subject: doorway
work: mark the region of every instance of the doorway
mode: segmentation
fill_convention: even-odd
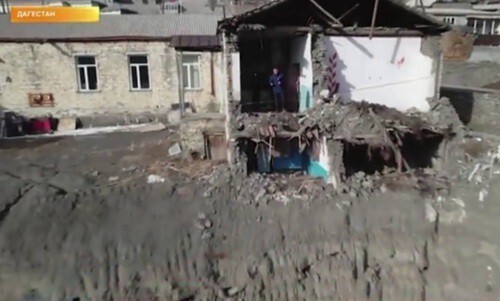
[[[300,90],[300,83],[301,67],[299,62],[291,64],[287,73],[288,74],[286,88],[285,109],[290,112],[298,112],[299,108]]]

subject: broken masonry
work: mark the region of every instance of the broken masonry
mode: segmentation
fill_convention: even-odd
[[[267,173],[272,172],[303,171],[315,177],[321,177],[336,186],[358,172],[373,174],[390,168],[399,173],[421,168],[433,167],[434,161],[444,157],[441,146],[454,136],[453,129],[446,124],[432,123],[425,113],[406,114],[386,106],[364,102],[355,102],[343,103],[338,100],[312,107],[302,114],[286,112],[252,113],[242,113],[235,118],[234,131],[232,135],[237,141],[239,161],[246,162],[247,172],[258,172]]]

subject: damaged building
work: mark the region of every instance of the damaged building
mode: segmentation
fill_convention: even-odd
[[[269,172],[302,171],[316,177],[322,177],[335,184],[357,171],[372,173],[389,166],[401,171],[432,166],[432,157],[439,156],[443,139],[450,136],[452,131],[448,125],[435,118],[427,118],[431,105],[438,100],[442,59],[440,35],[447,30],[447,26],[391,0],[368,0],[353,2],[317,0],[278,0],[251,11],[223,21],[218,25],[222,34],[226,87],[225,103],[229,161],[234,164],[244,159],[248,171]],[[284,107],[279,109],[274,103],[269,80],[273,68],[278,68],[284,75]]]

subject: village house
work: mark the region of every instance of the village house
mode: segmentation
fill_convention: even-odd
[[[38,117],[50,115],[57,118],[68,117],[79,117],[88,126],[107,125],[156,120],[156,119],[177,118],[181,111],[201,113],[221,111],[221,61],[220,44],[217,35],[217,17],[209,15],[139,15],[101,16],[99,23],[79,24],[12,24],[8,15],[1,15],[0,20],[0,104],[3,112],[7,110],[26,117]]]
[[[429,111],[431,102],[439,98],[440,77],[442,65],[442,54],[439,46],[441,33],[450,29],[444,24],[392,0],[366,0],[353,3],[346,1],[309,0],[278,0],[259,8],[223,21],[219,26],[222,34],[227,93],[225,99],[227,134],[229,141],[228,159],[234,164],[244,155],[249,170],[264,172],[295,170],[303,170],[314,176],[320,176],[334,183],[343,176],[335,163],[343,160],[343,148],[348,143],[340,137],[338,143],[329,143],[334,139],[323,134],[321,130],[309,132],[306,138],[317,141],[313,146],[304,145],[302,135],[307,127],[297,128],[301,121],[311,117],[310,111],[325,99],[342,102],[361,101],[382,105],[402,112],[410,110],[424,112]],[[285,74],[285,108],[290,114],[285,118],[282,113],[276,111],[268,79],[275,66]],[[288,126],[274,126],[284,123]]]
[[[496,3],[474,4],[466,2],[461,2],[450,1],[446,2],[435,2],[430,7],[425,8],[425,12],[431,16],[448,24],[459,31],[471,33],[475,35],[474,45],[496,46],[500,44],[500,5]]]

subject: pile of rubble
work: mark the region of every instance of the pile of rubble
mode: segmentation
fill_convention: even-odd
[[[333,101],[312,107],[302,114],[297,114],[286,112],[251,114],[241,114],[236,118],[234,126],[237,132],[248,136],[273,137],[281,134],[298,137],[307,135],[309,131],[318,130],[321,134],[325,134],[334,139],[349,139],[358,137],[363,139],[378,138],[385,135],[385,131],[411,132],[417,134],[423,131],[438,132],[451,131],[456,123],[457,115],[440,118],[444,107],[454,109],[447,103],[445,98],[433,104],[431,113],[411,112],[403,113],[395,109],[382,105],[364,102],[352,102]]]
[[[469,182],[482,187],[478,196],[478,200],[482,202],[486,197],[488,193],[491,180],[494,176],[500,174],[500,144],[498,146],[487,151],[484,155],[474,158],[470,156],[466,156],[469,162],[459,161],[460,165],[459,179]]]
[[[300,172],[292,174],[268,174],[252,173],[245,177],[240,171],[222,166],[207,177],[208,185],[204,193],[204,198],[209,198],[216,194],[225,193],[229,190],[235,198],[235,202],[247,205],[252,205],[257,206],[269,204],[271,202],[277,202],[285,205],[292,201],[309,202],[320,196],[333,199],[337,193],[332,186],[327,184],[320,178],[313,178]]]
[[[409,132],[419,135],[422,131],[435,132],[442,132],[450,128],[450,123],[444,122],[434,114],[423,113],[414,111],[413,112],[403,113],[396,109],[387,107],[382,105],[364,102],[350,102],[346,103],[339,101],[334,101],[329,103],[313,107],[306,112],[306,117],[301,120],[301,125],[311,128],[315,127],[319,127],[322,133],[330,133],[331,138],[339,137],[347,140],[356,137],[367,138],[371,137],[384,136],[386,131],[397,131],[402,133]]]
[[[414,190],[425,196],[430,196],[434,197],[448,193],[450,189],[450,183],[447,177],[439,174],[434,169],[425,169],[418,172],[399,173],[394,169],[388,168],[381,172],[375,172],[372,176],[362,172],[358,172],[346,179],[346,181],[339,184],[338,192],[346,194],[353,198],[362,197],[368,198],[373,193],[386,193],[387,191]]]

